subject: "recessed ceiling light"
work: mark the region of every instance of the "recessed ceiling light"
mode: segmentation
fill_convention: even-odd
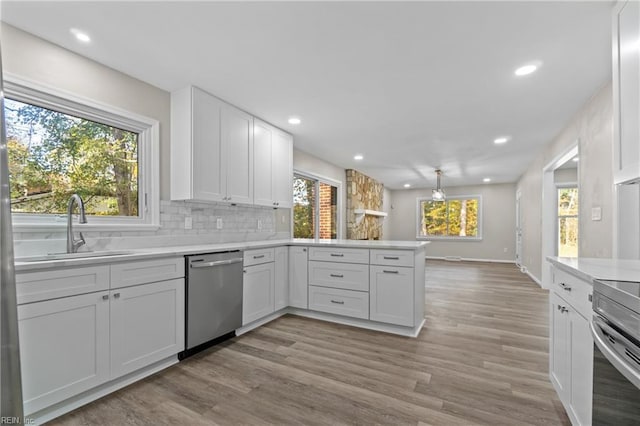
[[[528,75],[536,71],[538,67],[538,65],[533,64],[529,64],[521,67],[515,70],[515,72],[514,72],[516,76],[523,76]]]
[[[499,137],[495,139],[494,138],[494,143],[497,144],[502,144],[506,143],[509,139],[508,137]]]
[[[293,125],[297,125],[301,123],[301,119],[297,117],[291,117],[288,119],[288,123]]]
[[[84,43],[88,43],[92,40],[91,39],[88,34],[79,30],[75,28],[73,28],[69,31],[76,37],[76,39]]]
[[[404,187],[407,188],[411,187],[411,185],[407,183],[408,184],[404,184]]]
[[[354,156],[354,160],[359,160],[357,161],[363,160],[364,157],[362,157],[364,156],[359,154]]]
[[[577,162],[579,161],[579,157],[574,157],[572,160],[572,161]]]
[[[491,181],[491,178],[484,178],[483,181],[484,182],[486,183]]]

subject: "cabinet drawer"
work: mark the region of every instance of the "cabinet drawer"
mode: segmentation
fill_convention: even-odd
[[[274,262],[275,256],[274,248],[268,248],[266,249],[248,250],[244,252],[244,267],[248,266],[266,263],[270,262]]]
[[[357,264],[337,263],[329,262],[309,261],[309,285],[337,288],[348,290],[369,291],[369,268],[367,265]]]
[[[338,262],[345,263],[356,263],[369,264],[369,250],[365,249],[336,248],[322,247],[311,247],[309,251],[309,260]]]
[[[63,297],[76,295],[109,289],[109,265],[50,270],[29,272],[21,272],[16,274],[17,303],[22,304]]]
[[[414,251],[398,250],[383,250],[375,249],[370,251],[370,263],[373,265],[382,265],[397,266],[414,267]]]
[[[317,311],[365,319],[369,319],[369,294],[365,292],[354,291],[312,286],[309,286],[309,309]]]
[[[569,303],[586,318],[592,317],[592,302],[589,300],[593,290],[591,283],[585,281],[561,270],[555,267],[553,269],[553,291]]]
[[[111,275],[110,288],[114,289],[136,285],[161,281],[185,277],[184,266],[185,262],[182,256],[177,258],[168,258],[112,264],[111,269]]]

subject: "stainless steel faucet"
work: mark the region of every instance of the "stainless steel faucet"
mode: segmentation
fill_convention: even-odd
[[[79,212],[79,218],[78,223],[87,223],[83,200],[78,194],[73,194],[70,198],[68,203],[67,218],[67,253],[76,253],[79,247],[87,243],[86,242],[81,231],[79,235],[81,239],[75,240],[73,235],[72,220],[73,203],[77,203]]]

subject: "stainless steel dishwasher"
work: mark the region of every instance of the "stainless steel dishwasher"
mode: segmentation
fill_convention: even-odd
[[[235,335],[235,329],[242,327],[243,271],[243,256],[241,251],[229,251],[225,252],[194,255],[185,257],[187,271],[186,278],[186,300],[185,351],[180,354],[179,359],[187,357],[227,338]]]

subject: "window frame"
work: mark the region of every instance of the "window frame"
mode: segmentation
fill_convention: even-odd
[[[138,133],[138,165],[139,169],[138,194],[138,217],[111,216],[87,216],[89,223],[79,224],[74,214],[73,220],[77,230],[90,231],[148,231],[160,228],[159,121],[154,119],[86,98],[79,95],[6,73],[4,81],[4,96],[8,98],[120,128]],[[13,231],[18,232],[33,232],[60,231],[66,228],[66,215],[46,214],[12,213]]]
[[[315,205],[319,210],[319,185],[322,183],[333,186],[337,188],[337,195],[336,230],[336,239],[343,239],[342,226],[343,214],[342,210],[343,200],[342,182],[326,177],[312,173],[293,169],[293,179],[297,176],[315,181]],[[316,211],[314,223],[314,240],[320,240],[319,238],[320,218],[319,211]],[[290,220],[291,226],[291,235],[294,239],[294,216],[293,193],[292,195],[292,204]]]
[[[483,202],[481,194],[474,194],[472,195],[455,195],[451,196],[447,195],[445,202],[452,200],[475,199],[478,201],[478,205],[477,220],[478,224],[477,229],[478,231],[476,236],[463,237],[457,236],[435,236],[421,235],[422,215],[421,203],[427,201],[433,201],[432,197],[420,197],[416,198],[416,240],[437,241],[482,241],[483,237]]]

